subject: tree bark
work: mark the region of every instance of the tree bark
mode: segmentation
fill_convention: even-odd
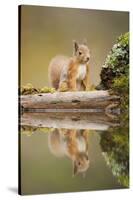
[[[83,112],[81,111],[90,112],[100,112],[104,110],[107,110],[108,105],[119,104],[119,103],[120,98],[118,96],[114,95],[109,95],[108,91],[91,91],[89,92],[56,92],[52,94],[50,93],[45,93],[30,95],[21,95],[20,98],[20,102],[21,106],[26,113],[26,111],[31,112],[55,112],[53,111],[58,112],[56,111],[62,112],[66,111],[70,112],[72,110],[76,112]],[[112,105],[111,108],[112,110]]]
[[[93,113],[81,112],[83,113],[78,112],[74,113],[75,112],[70,112],[62,113],[64,112],[52,113],[37,113],[33,112],[35,113],[23,113],[20,120],[21,126],[43,127],[53,128],[57,128],[76,129],[81,129],[100,130],[106,130],[110,127],[114,127],[119,126],[119,124],[118,120],[110,119],[112,118],[108,117],[105,113]]]

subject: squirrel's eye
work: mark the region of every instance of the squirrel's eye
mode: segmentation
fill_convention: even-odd
[[[81,55],[83,53],[79,51],[79,55]]]

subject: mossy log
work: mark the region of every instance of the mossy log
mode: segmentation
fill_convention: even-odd
[[[92,91],[88,92],[56,92],[52,94],[50,93],[45,93],[30,95],[22,95],[20,96],[20,100],[21,108],[22,106],[24,112],[55,112],[66,112],[74,111],[77,112],[102,112],[109,109],[110,107],[112,111],[113,106],[109,106],[112,105],[118,105],[120,100],[119,96],[109,94],[108,91]]]
[[[41,127],[53,128],[57,128],[76,129],[81,129],[100,130],[106,130],[110,127],[114,127],[119,126],[119,121],[117,120],[112,119],[109,117],[104,114],[106,113],[99,113],[75,112],[77,113],[71,112],[65,112],[67,113],[60,112],[56,113],[52,113],[48,112],[50,113],[23,113],[23,115],[21,117],[21,126]]]

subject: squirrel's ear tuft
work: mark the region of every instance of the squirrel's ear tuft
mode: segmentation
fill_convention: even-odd
[[[83,40],[83,44],[86,45],[87,45],[87,39],[85,37]]]
[[[78,43],[74,40],[73,41],[74,51],[74,55],[77,51],[78,49]]]

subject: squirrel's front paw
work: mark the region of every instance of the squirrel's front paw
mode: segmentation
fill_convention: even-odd
[[[75,87],[74,89],[73,89],[68,90],[74,92],[78,91]]]
[[[69,91],[68,90],[68,86],[66,82],[62,82],[59,87],[58,91],[61,92]]]

